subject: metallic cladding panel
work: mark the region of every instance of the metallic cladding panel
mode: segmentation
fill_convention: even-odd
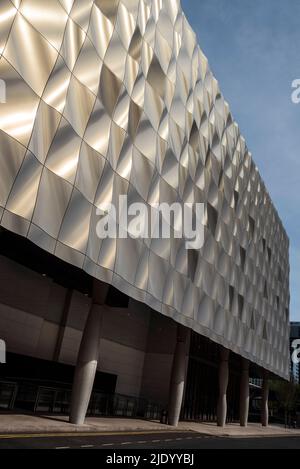
[[[42,248],[121,290],[166,315],[223,345],[280,376],[287,378],[289,373],[289,278],[288,239],[237,125],[233,120],[228,106],[177,0],[2,0],[0,9],[0,78],[6,82],[7,102],[0,105],[0,213],[2,226],[28,238]],[[188,274],[188,253],[184,248],[184,240],[157,241],[126,239],[100,241],[96,235],[96,204],[106,201],[114,201],[119,194],[128,194],[131,201],[143,201],[151,205],[156,202],[204,202],[206,206],[206,241],[197,258],[193,282]]]

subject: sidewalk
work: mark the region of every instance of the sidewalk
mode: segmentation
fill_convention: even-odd
[[[264,428],[258,424],[251,424],[246,428],[242,428],[237,424],[229,424],[224,428],[220,428],[212,423],[182,422],[176,427],[172,427],[153,421],[137,419],[87,417],[85,425],[79,426],[69,424],[67,416],[37,415],[22,413],[6,413],[4,412],[0,414],[0,435],[9,434],[16,434],[37,433],[41,434],[54,433],[72,433],[77,432],[84,433],[88,432],[101,433],[130,432],[154,432],[161,431],[165,432],[176,431],[192,431],[202,434],[218,437],[261,437],[284,436],[300,436],[300,430],[286,429],[283,427],[274,425]]]
[[[256,437],[260,438],[264,437],[289,436],[300,436],[300,429],[287,429],[283,426],[277,425],[271,425],[266,428],[257,423],[249,423],[247,428],[241,426],[237,423],[229,424],[222,428],[218,427],[215,423],[211,423],[181,422],[179,427],[183,430],[188,430],[197,432],[216,437],[236,437],[240,438],[245,437]]]

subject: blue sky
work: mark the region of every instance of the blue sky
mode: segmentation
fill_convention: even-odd
[[[197,34],[201,48],[207,56],[212,70],[218,80],[225,99],[229,102],[234,118],[238,123],[286,229],[290,240],[291,286],[291,320],[300,320],[300,229],[299,212],[300,190],[300,106],[291,102],[291,84],[294,79],[300,79],[300,0],[181,0],[182,7],[189,21]]]

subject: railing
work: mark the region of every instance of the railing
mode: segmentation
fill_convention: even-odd
[[[65,388],[35,385],[34,383],[27,382],[23,382],[19,385],[15,383],[0,381],[0,408],[9,409],[13,409],[15,405],[19,408],[41,413],[69,414],[70,410],[71,394],[70,388]],[[109,416],[133,418],[137,417],[148,419],[160,419],[163,408],[162,405],[150,401],[146,399],[118,394],[107,394],[95,391],[92,394],[88,410],[88,416]]]
[[[17,383],[14,382],[0,381],[0,408],[3,409],[8,410],[13,409],[16,397],[18,391],[18,387]]]
[[[34,412],[43,412],[52,413],[65,414],[69,413],[70,408],[71,392],[70,390],[39,386],[36,397],[34,408]]]

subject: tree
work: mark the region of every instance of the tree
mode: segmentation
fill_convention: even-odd
[[[285,425],[287,425],[290,418],[292,414],[296,415],[297,406],[300,401],[300,386],[294,383],[281,380],[272,381],[269,388],[273,391],[276,396],[278,402],[279,410],[283,410],[284,414],[285,421]]]

